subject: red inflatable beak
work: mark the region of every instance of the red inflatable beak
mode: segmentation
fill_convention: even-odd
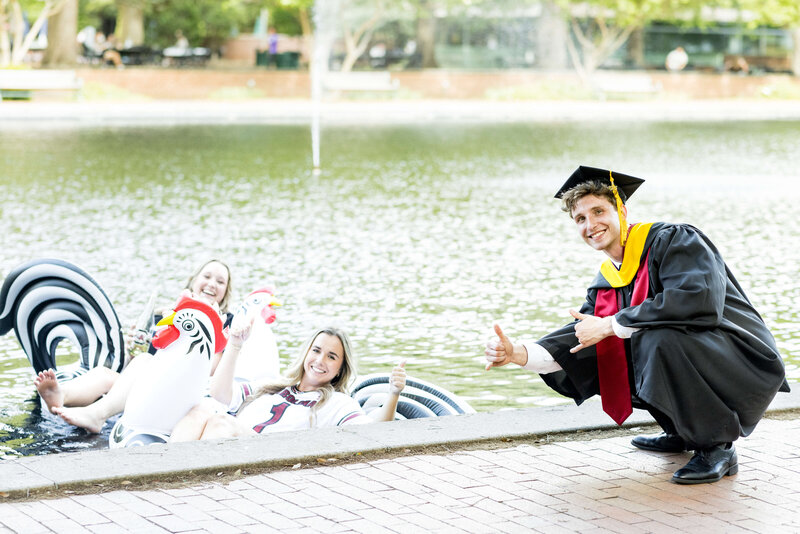
[[[156,349],[164,349],[179,338],[180,334],[179,330],[171,324],[163,328],[156,333],[151,342]]]
[[[264,320],[266,324],[270,324],[274,322],[276,318],[276,312],[269,306],[265,306],[261,311],[261,316],[263,320]]]

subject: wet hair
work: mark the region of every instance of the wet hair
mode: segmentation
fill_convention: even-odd
[[[339,372],[330,383],[319,388],[321,395],[319,400],[312,409],[312,419],[317,410],[331,398],[334,392],[349,394],[349,388],[357,373],[356,362],[348,336],[343,330],[333,327],[325,327],[315,331],[302,346],[297,357],[287,369],[281,378],[268,382],[258,389],[255,394],[248,398],[242,405],[239,412],[248,404],[262,395],[276,393],[289,386],[299,386],[305,374],[304,362],[313,343],[320,334],[325,334],[337,337],[343,346],[342,364]]]
[[[189,278],[185,287],[185,289],[191,290],[193,284],[207,266],[211,263],[215,262],[220,264],[226,269],[228,276],[228,281],[225,293],[219,304],[219,309],[220,313],[227,313],[232,293],[232,288],[231,271],[227,264],[217,259],[212,259],[207,261],[198,268]]]
[[[613,193],[609,185],[600,181],[597,180],[584,182],[570,189],[563,194],[562,199],[562,210],[572,217],[572,211],[579,200],[588,195],[593,195],[607,199],[613,206],[616,206],[616,201]],[[626,201],[626,196],[619,187],[618,192],[623,203]]]

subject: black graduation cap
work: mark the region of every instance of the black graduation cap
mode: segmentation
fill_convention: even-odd
[[[585,166],[579,166],[557,192],[555,198],[560,199],[569,190],[585,182],[594,181],[598,181],[607,185],[611,185],[610,175],[613,176],[614,183],[617,187],[623,202],[628,199],[645,180],[613,171]]]

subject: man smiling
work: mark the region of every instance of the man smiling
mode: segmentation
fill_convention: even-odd
[[[605,411],[620,425],[632,412],[633,407],[646,409],[665,432],[655,436],[637,436],[631,443],[640,449],[663,452],[696,451],[690,461],[673,475],[672,481],[681,484],[708,483],[739,471],[733,440],[752,433],[777,391],[788,391],[783,364],[772,336],[715,247],[701,231],[687,224],[641,223],[628,226],[626,201],[643,182],[640,178],[581,165],[556,194],[577,227],[579,235],[591,247],[609,256],[587,291],[587,297],[579,312],[569,310],[575,321],[533,342],[513,343],[496,324],[497,338],[486,344],[487,369],[512,363],[540,373],[547,386],[579,403],[599,393]]]

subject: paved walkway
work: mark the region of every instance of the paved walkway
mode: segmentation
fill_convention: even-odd
[[[434,455],[410,455],[357,463],[297,467],[239,478],[229,483],[206,482],[178,489],[132,490],[0,504],[0,533],[75,532],[300,532],[361,532],[370,534],[387,532],[541,532],[551,534],[571,532],[676,533],[692,530],[705,533],[761,532],[766,533],[800,533],[800,419],[764,419],[751,437],[737,441],[740,466],[739,474],[710,485],[681,486],[670,483],[671,473],[686,462],[690,455],[646,453],[629,446],[630,435],[592,440],[513,445],[493,450],[466,450]]]

